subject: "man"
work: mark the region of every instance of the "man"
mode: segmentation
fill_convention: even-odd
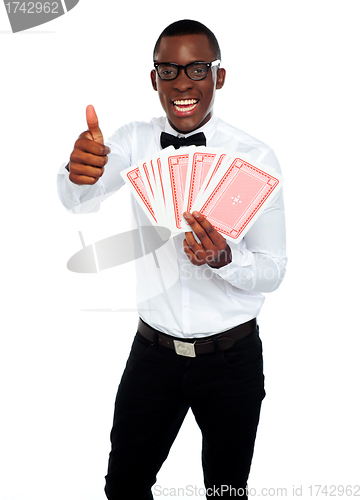
[[[261,345],[256,318],[264,300],[262,293],[275,290],[283,279],[286,265],[284,211],[280,193],[239,244],[228,243],[201,214],[184,213],[193,231],[173,237],[161,250],[158,267],[137,260],[140,323],[117,394],[111,439],[112,443],[105,491],[109,500],[152,500],[151,488],[190,407],[203,435],[202,461],[207,498],[226,497],[247,498],[246,488],[252,457],[261,404],[265,395]],[[157,91],[166,116],[147,123],[136,122],[120,128],[105,145],[93,107],[87,107],[88,131],[81,134],[70,157],[70,164],[59,175],[59,194],[64,205],[74,213],[97,210],[101,201],[122,186],[120,171],[142,159],[156,154],[161,148],[160,138],[165,132],[175,136],[189,137],[201,132],[205,135],[207,147],[224,147],[231,151],[246,152],[256,161],[261,161],[280,172],[278,161],[268,146],[216,118],[213,113],[214,95],[225,83],[225,70],[220,67],[220,49],[212,32],[198,22],[185,20],[174,23],[164,30],[157,41],[154,52],[155,67],[151,72],[152,87]],[[174,339],[187,345],[194,344],[195,358],[177,354]],[[140,227],[149,224],[141,209],[132,201],[136,224]],[[176,281],[165,287],[164,277],[176,272]],[[204,73],[192,70],[195,62],[205,62]]]

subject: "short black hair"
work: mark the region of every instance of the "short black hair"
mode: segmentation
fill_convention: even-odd
[[[212,31],[203,24],[197,21],[187,19],[174,22],[164,29],[160,35],[155,45],[153,55],[154,61],[162,39],[162,38],[167,37],[190,35],[196,35],[200,34],[205,35],[208,39],[212,50],[214,50],[217,59],[221,60],[221,53],[219,45],[217,40],[215,36]]]

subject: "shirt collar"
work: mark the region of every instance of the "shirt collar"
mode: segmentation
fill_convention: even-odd
[[[206,139],[207,143],[208,143],[216,132],[218,119],[214,114],[211,118],[207,123],[201,127],[189,133],[185,134],[178,133],[175,129],[173,129],[166,118],[165,128],[165,132],[178,137],[188,137],[197,133],[202,132],[205,134]]]

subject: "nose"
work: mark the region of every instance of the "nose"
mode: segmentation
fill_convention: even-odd
[[[186,73],[186,68],[180,68],[178,75],[174,81],[174,87],[175,89],[181,91],[179,92],[184,92],[188,90],[193,87],[193,80],[188,77]]]

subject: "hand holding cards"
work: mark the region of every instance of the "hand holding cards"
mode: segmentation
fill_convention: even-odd
[[[190,212],[199,211],[225,239],[238,243],[280,189],[282,184],[282,177],[267,166],[249,162],[246,154],[230,153],[221,148],[210,148],[202,146],[190,146],[176,150],[171,145],[154,157],[140,162],[120,173],[149,219],[154,224],[169,228],[173,235],[191,230],[182,214],[186,211]]]

